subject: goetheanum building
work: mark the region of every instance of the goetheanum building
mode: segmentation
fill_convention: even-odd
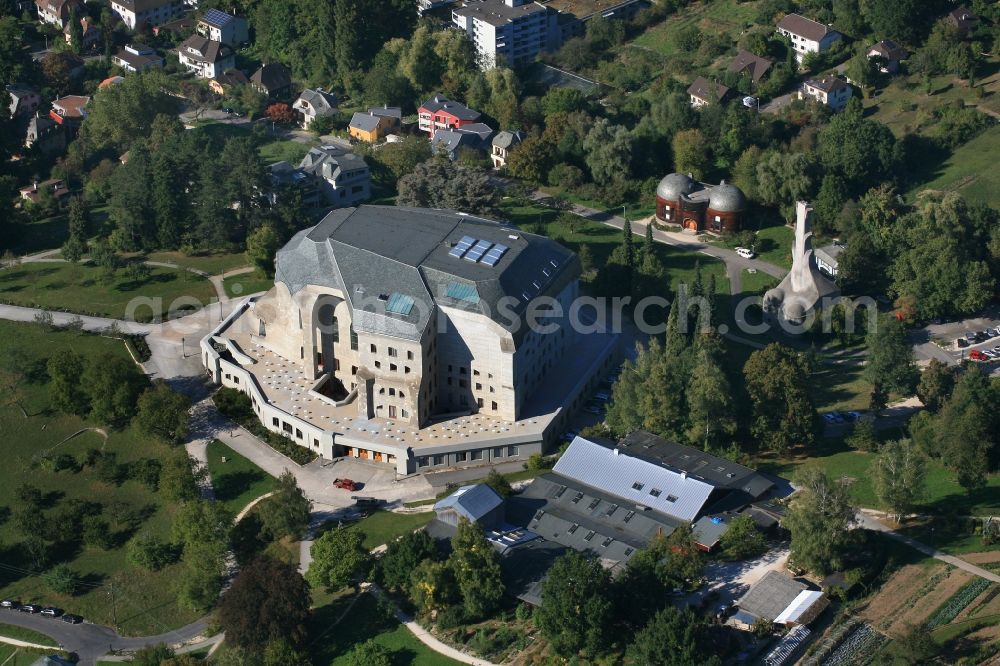
[[[575,254],[553,241],[500,223],[452,211],[372,206],[334,210],[316,226],[299,232],[277,255],[275,285],[269,292],[246,302],[202,342],[203,362],[215,381],[247,392],[263,425],[327,457],[352,456],[395,465],[399,473],[527,458],[560,433],[567,415],[612,361],[616,336],[599,333],[579,334],[570,324],[581,267]]]
[[[681,225],[683,229],[698,232],[722,233],[740,231],[742,223],[742,217],[747,207],[746,197],[738,187],[723,181],[717,186],[698,183],[690,174],[672,173],[663,178],[657,186],[656,195],[656,220],[666,223]]]

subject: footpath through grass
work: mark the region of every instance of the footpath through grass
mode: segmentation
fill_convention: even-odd
[[[47,645],[53,647],[58,647],[57,642],[45,634],[40,632],[14,625],[0,623],[0,636],[14,639],[41,645]]]
[[[252,501],[258,497],[274,490],[277,486],[277,480],[248,459],[218,440],[212,440],[207,447],[207,467],[212,480],[216,500],[222,503],[231,514],[235,515]]]
[[[89,264],[55,263],[28,263],[16,267],[0,270],[0,302],[16,305],[122,319],[129,315],[137,321],[147,321],[167,315],[182,316],[192,310],[210,303],[215,299],[215,290],[208,280],[187,271],[154,267],[150,269],[149,276],[139,281],[130,280],[121,269],[108,283],[103,278],[103,269]]]
[[[146,260],[161,262],[172,263],[185,268],[189,268],[202,271],[210,275],[219,275],[225,272],[250,265],[244,252],[230,253],[205,253],[190,255],[175,251],[152,252],[145,256]]]
[[[358,666],[351,659],[350,654],[354,647],[370,639],[392,652],[392,663],[410,666],[453,666],[460,663],[435,652],[422,643],[404,626],[398,622],[385,605],[380,605],[376,598],[367,593],[361,595],[347,614],[339,623],[335,624],[352,600],[353,596],[343,596],[328,604],[315,608],[309,623],[310,643],[307,648],[314,666]]]
[[[273,278],[267,278],[256,272],[252,273],[245,273],[224,278],[223,283],[226,294],[232,298],[241,298],[252,294],[269,290],[274,284]]]
[[[170,447],[131,428],[119,431],[109,430],[106,441],[100,434],[83,429],[100,425],[53,410],[48,393],[47,359],[60,350],[71,349],[86,357],[106,353],[128,359],[124,345],[120,341],[73,331],[48,331],[32,324],[0,321],[0,367],[17,369],[25,378],[19,385],[27,419],[15,405],[0,407],[0,430],[5,463],[0,469],[0,509],[16,510],[20,503],[17,489],[28,481],[42,492],[45,524],[50,525],[69,519],[59,517],[80,501],[100,504],[102,518],[108,522],[112,538],[110,548],[71,544],[48,548],[48,562],[40,563],[26,552],[24,542],[29,535],[18,529],[13,518],[0,524],[0,562],[8,566],[0,571],[0,597],[56,606],[100,624],[113,624],[116,615],[122,633],[134,635],[156,634],[195,620],[198,615],[176,604],[175,584],[182,565],[170,565],[155,573],[127,565],[124,544],[139,531],[169,542],[172,519],[178,507],[138,480],[124,480],[119,485],[104,480],[93,466],[78,467],[92,448],[114,455],[119,466],[145,459],[163,460],[172,453]],[[52,593],[38,573],[63,562],[83,578],[79,593],[72,595]],[[40,461],[45,454],[72,456],[76,468],[57,471]],[[113,580],[115,599],[109,594]]]

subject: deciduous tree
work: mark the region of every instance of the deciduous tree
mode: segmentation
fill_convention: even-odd
[[[797,485],[801,488],[790,505],[783,524],[791,533],[791,547],[792,559],[796,565],[820,574],[828,573],[841,567],[843,555],[851,540],[850,528],[854,520],[855,510],[850,501],[849,484],[845,479],[831,480],[821,468],[807,466],[796,478]]]
[[[308,580],[315,586],[322,586],[329,590],[338,590],[346,586],[356,584],[360,575],[364,574],[368,566],[370,557],[363,545],[364,537],[363,532],[350,528],[338,527],[327,531],[318,539],[313,542],[311,553],[313,560],[306,575]]]
[[[239,646],[250,649],[263,649],[271,641],[284,640],[293,645],[299,644],[306,635],[305,622],[310,612],[310,591],[308,585],[293,565],[265,557],[260,557],[241,570],[219,604],[218,619],[227,636],[227,640]]]
[[[773,343],[764,349],[753,352],[744,367],[745,386],[752,402],[751,432],[765,448],[782,453],[797,445],[810,445],[814,440],[815,409],[808,388],[808,372],[804,359],[795,351],[777,343]]]
[[[137,406],[136,423],[145,432],[158,436],[171,443],[180,443],[186,438],[190,419],[189,409],[192,403],[187,396],[173,391],[165,381],[159,379],[139,397]]]
[[[926,469],[924,454],[909,440],[895,440],[887,442],[881,447],[873,466],[873,484],[876,495],[881,503],[886,506],[899,524],[903,515],[910,512],[923,495],[925,487]]]
[[[264,529],[272,539],[277,539],[287,536],[298,538],[302,536],[309,524],[309,516],[312,505],[298,485],[295,476],[286,469],[279,478],[277,487],[273,495],[265,500],[259,507],[258,512]]]
[[[454,573],[462,599],[466,618],[473,620],[485,618],[496,609],[502,598],[505,589],[501,577],[500,555],[486,539],[483,529],[478,523],[473,523],[462,517],[459,521],[452,543],[453,552],[449,559],[449,563]]]
[[[613,609],[610,599],[611,582],[609,575],[596,559],[589,560],[576,552],[569,552],[556,560],[542,586],[543,605],[534,612],[536,622],[556,653],[564,657],[570,657],[582,651],[592,656],[601,654],[607,647],[610,641]]]

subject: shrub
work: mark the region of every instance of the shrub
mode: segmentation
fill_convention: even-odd
[[[171,544],[166,543],[154,536],[143,533],[129,541],[126,551],[126,559],[131,565],[152,571],[156,571],[178,560],[177,549]]]
[[[47,587],[57,594],[70,595],[74,595],[79,588],[81,581],[80,575],[63,563],[54,567],[44,574],[43,579]]]

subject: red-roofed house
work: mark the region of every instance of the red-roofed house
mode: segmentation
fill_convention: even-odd
[[[418,110],[418,126],[420,130],[426,132],[432,139],[437,130],[454,129],[477,122],[481,114],[460,103],[452,101],[439,94],[422,104]]]
[[[41,182],[36,182],[19,190],[22,200],[28,201],[36,204],[47,190],[56,200],[61,202],[69,193],[64,181],[60,179],[52,179]]]
[[[86,106],[89,102],[91,98],[87,96],[72,95],[68,95],[52,102],[52,108],[49,113],[49,117],[58,124],[64,128],[72,135],[79,127],[86,115]]]

